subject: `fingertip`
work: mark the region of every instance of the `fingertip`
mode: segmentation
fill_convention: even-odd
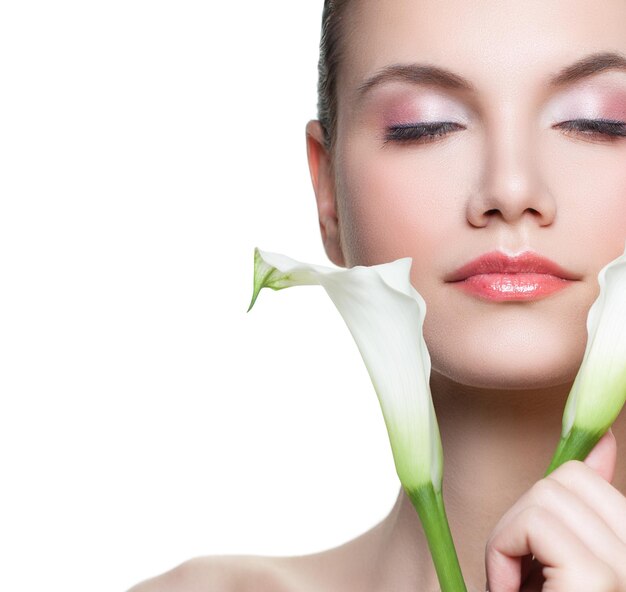
[[[492,590],[507,591],[518,590],[521,582],[520,576],[522,569],[522,557],[514,556],[510,556],[494,547],[488,544],[486,551],[485,562],[487,581],[487,592]]]
[[[617,444],[616,439],[610,427],[605,434],[600,439],[583,462],[610,483],[613,480],[616,462],[617,450]]]

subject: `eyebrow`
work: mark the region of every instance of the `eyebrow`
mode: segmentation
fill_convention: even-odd
[[[394,64],[384,68],[361,84],[357,89],[357,98],[360,99],[373,88],[392,81],[404,81],[416,84],[431,85],[453,90],[476,91],[475,87],[470,81],[451,71],[443,68],[424,64]],[[557,88],[562,87],[607,70],[626,70],[626,55],[615,52],[599,52],[587,56],[565,67],[549,78],[548,83],[548,88]]]

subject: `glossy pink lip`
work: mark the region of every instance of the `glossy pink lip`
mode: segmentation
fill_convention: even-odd
[[[447,282],[453,283],[462,290],[485,299],[498,301],[523,300],[536,300],[547,296],[570,285],[581,278],[565,269],[554,262],[531,252],[526,252],[516,257],[510,257],[499,251],[493,251],[474,259],[445,278]]]

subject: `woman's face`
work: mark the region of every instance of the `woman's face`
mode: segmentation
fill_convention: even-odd
[[[345,52],[338,81],[338,121],[334,177],[339,238],[345,265],[375,264],[406,256],[413,257],[412,282],[428,303],[424,331],[435,371],[465,385],[490,388],[534,388],[564,383],[574,378],[585,350],[587,311],[598,294],[597,275],[602,267],[623,252],[626,235],[626,138],[565,129],[563,121],[607,119],[626,122],[626,68],[611,69],[552,85],[550,81],[562,70],[593,53],[618,52],[626,59],[626,0],[542,0],[469,2],[465,0],[354,0],[344,23]],[[495,249],[512,256],[528,250],[550,259],[579,278],[555,293],[525,300],[495,300],[461,290],[448,276],[464,264]],[[419,65],[438,66],[466,80],[472,88],[437,84],[433,76],[420,83]],[[450,122],[449,131],[427,142],[409,138],[416,130],[401,127],[430,122]],[[373,80],[387,67],[403,65],[402,73]],[[612,128],[626,134],[626,126]]]

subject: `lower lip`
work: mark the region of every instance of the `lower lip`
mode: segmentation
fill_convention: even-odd
[[[470,276],[464,280],[452,283],[458,288],[473,295],[493,301],[521,301],[536,300],[546,297],[571,285],[573,282],[553,275],[536,273],[490,273]]]

